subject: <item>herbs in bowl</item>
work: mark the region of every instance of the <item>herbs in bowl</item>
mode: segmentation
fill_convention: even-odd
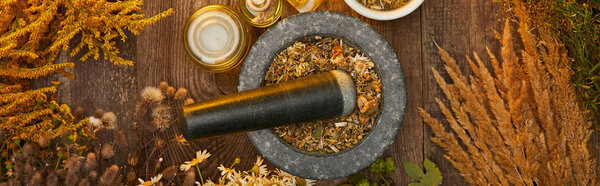
[[[398,8],[403,6],[407,4],[408,2],[408,0],[356,0],[358,1],[364,6],[371,9],[378,10],[390,10]]]
[[[348,6],[361,15],[367,17],[371,19],[380,20],[392,20],[400,18],[405,16],[409,14],[418,8],[422,4],[424,0],[344,0]]]
[[[374,127],[376,118],[379,113],[382,96],[382,83],[377,69],[371,58],[356,48],[349,45],[339,38],[314,36],[310,39],[306,38],[301,41],[297,41],[276,55],[265,76],[265,85],[269,85],[318,73],[334,70],[343,70],[351,76],[356,86],[357,94],[357,105],[355,111],[348,116],[284,126],[274,128],[274,133],[287,143],[298,149],[311,152],[336,153],[354,146],[366,136]]]

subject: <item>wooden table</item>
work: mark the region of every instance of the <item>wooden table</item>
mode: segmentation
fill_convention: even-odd
[[[352,15],[368,23],[381,33],[394,49],[402,65],[405,75],[408,100],[406,112],[401,129],[395,141],[384,156],[393,156],[398,163],[402,161],[421,162],[426,157],[437,163],[444,177],[443,185],[462,185],[467,184],[449,162],[442,157],[443,151],[429,140],[431,133],[418,114],[417,108],[422,107],[438,118],[443,118],[434,101],[434,97],[444,98],[431,73],[432,68],[442,71],[443,63],[438,56],[434,41],[447,50],[458,59],[465,73],[471,73],[463,57],[474,52],[485,54],[485,46],[489,46],[494,52],[499,48],[494,39],[493,30],[500,30],[500,23],[497,14],[502,11],[499,5],[489,0],[426,0],[419,9],[407,16],[393,21],[377,21],[368,19],[351,10],[342,0],[326,0],[317,10],[337,11]],[[110,62],[102,60],[78,63],[73,71],[78,78],[71,81],[64,81],[59,97],[60,101],[74,107],[81,106],[89,112],[99,108],[117,113],[120,127],[127,129],[140,91],[147,86],[157,86],[160,81],[166,81],[175,86],[188,88],[193,98],[197,101],[209,99],[236,91],[239,68],[227,73],[219,74],[208,73],[196,67],[188,57],[181,39],[182,30],[189,15],[197,9],[209,4],[226,4],[237,8],[237,0],[146,0],[143,6],[142,14],[152,15],[170,8],[174,8],[174,14],[147,28],[137,36],[128,38],[127,42],[119,44],[122,57],[135,61],[135,67],[114,66]],[[244,161],[238,168],[248,169],[258,154],[244,133],[229,136],[195,142],[200,148],[209,150],[213,155],[209,160],[204,171],[205,177],[217,177],[216,167],[221,163],[229,166],[237,156]],[[399,163],[398,168],[392,177],[398,185],[404,185],[415,180],[410,180]],[[282,19],[297,13],[289,4],[284,3]],[[320,186],[344,183],[346,179],[319,182]],[[266,29],[254,29],[254,37],[258,37]],[[76,61],[64,55],[59,60]],[[128,153],[118,152],[125,157]],[[191,157],[191,152],[186,156]]]

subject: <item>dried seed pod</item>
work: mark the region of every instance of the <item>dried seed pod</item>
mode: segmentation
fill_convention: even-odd
[[[175,166],[171,166],[164,169],[161,174],[163,175],[163,178],[168,180],[172,178],[177,175],[178,170],[179,171],[178,167],[174,165]]]
[[[184,105],[189,105],[195,103],[195,102],[192,98],[188,98],[184,101]]]
[[[187,89],[183,88],[179,88],[174,95],[174,99],[179,100],[185,100],[183,99],[187,98],[188,91],[187,90]]]
[[[109,159],[113,157],[114,156],[114,152],[113,145],[107,144],[103,144],[101,148],[101,154],[103,159]]]
[[[100,108],[99,108],[97,109],[96,109],[94,113],[94,117],[99,118],[101,118],[104,113],[104,110]]]
[[[139,156],[138,158],[137,154],[135,154],[129,153],[128,157],[128,161],[127,161],[130,166],[136,166],[139,160]]]
[[[135,169],[130,169],[127,174],[127,181],[130,182],[135,181],[137,179],[137,175]]]
[[[84,165],[85,170],[90,171],[95,169],[97,161],[96,163],[96,155],[93,153],[88,153],[87,158],[86,156],[86,161]]]
[[[103,175],[100,177],[99,181],[99,185],[107,186],[112,185],[115,180],[118,179],[117,177],[119,169],[120,168],[116,165],[112,165],[111,167],[106,168]]]
[[[166,91],[169,86],[169,84],[167,82],[163,81],[162,80],[159,84],[158,89],[161,90],[162,93],[166,93]]]
[[[176,91],[174,87],[170,86],[166,89],[165,95],[169,97],[173,97]]]

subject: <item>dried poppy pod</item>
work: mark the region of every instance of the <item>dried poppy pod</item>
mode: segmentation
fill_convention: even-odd
[[[349,115],[355,110],[356,100],[356,89],[352,79],[347,73],[337,70],[317,74],[243,92],[235,93],[189,105],[183,106],[182,110],[183,132],[185,138],[189,140],[206,137],[222,135],[237,132],[242,132],[262,129],[297,123],[317,120]]]

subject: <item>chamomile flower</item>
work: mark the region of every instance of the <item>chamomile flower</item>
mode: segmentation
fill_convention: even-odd
[[[315,185],[317,181],[308,179],[300,178],[301,177],[296,177],[296,183],[295,183],[296,185],[305,186],[311,186]]]
[[[234,184],[237,185],[248,185],[248,182],[242,176],[239,172],[235,171],[234,170],[232,175],[231,173],[228,177],[229,181]]]
[[[227,174],[232,174],[234,171],[232,169],[224,167],[225,166],[221,165],[218,167],[219,168],[217,169],[221,171],[221,176],[223,176]]]
[[[305,186],[312,186],[316,185],[316,180],[307,179],[303,179],[305,180]]]
[[[151,180],[147,181],[142,180],[144,179],[138,178],[138,181],[141,183],[137,186],[150,186],[155,184],[159,182],[159,181],[162,177],[162,174],[158,174],[157,176],[151,178]]]
[[[268,174],[266,166],[267,165],[263,165],[263,159],[259,156],[257,156],[257,159],[253,167],[253,168],[249,171],[260,175],[266,175]]]
[[[212,155],[206,151],[208,150],[201,151],[203,150],[200,150],[196,152],[196,158],[195,158],[190,161],[185,161],[184,164],[180,165],[180,169],[181,171],[185,171],[189,170],[192,166],[196,165],[204,161],[209,157]]]
[[[210,180],[208,180],[203,184],[202,184],[198,181],[195,182],[195,185],[208,186],[217,186],[219,185]]]

